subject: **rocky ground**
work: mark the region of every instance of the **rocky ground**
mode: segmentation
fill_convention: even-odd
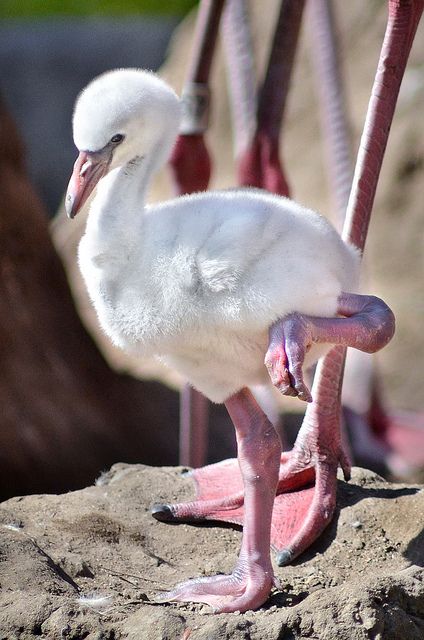
[[[390,484],[371,472],[355,467],[351,483],[339,482],[339,511],[328,529],[310,551],[291,567],[274,569],[282,585],[259,611],[242,614],[212,614],[208,607],[202,605],[154,603],[156,595],[180,581],[198,575],[231,571],[239,548],[241,532],[230,527],[212,526],[169,525],[155,521],[148,512],[153,500],[179,500],[189,498],[193,492],[191,481],[181,476],[179,468],[158,468],[117,464],[94,486],[64,495],[34,496],[12,498],[0,506],[0,640],[36,638],[78,640],[189,640],[294,640],[306,638],[332,640],[372,639],[377,640],[421,640],[424,636],[424,538],[422,527],[424,492],[420,486]]]

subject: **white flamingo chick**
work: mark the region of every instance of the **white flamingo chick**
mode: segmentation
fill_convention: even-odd
[[[74,116],[74,140],[81,153],[77,162],[67,201],[68,210],[73,216],[97,182],[97,193],[91,205],[86,231],[79,248],[80,267],[102,327],[116,345],[141,355],[155,355],[180,372],[198,389],[215,402],[222,402],[242,388],[270,381],[264,362],[269,341],[268,330],[275,321],[293,312],[319,316],[335,316],[339,294],[356,288],[358,257],[323,217],[287,199],[251,189],[211,192],[176,198],[150,207],[145,201],[150,180],[167,158],[178,132],[181,102],[171,88],[150,72],[129,69],[109,72],[94,80],[78,98]],[[308,358],[308,365],[318,358],[320,351],[315,347]]]
[[[349,292],[356,288],[359,257],[322,216],[287,199],[252,189],[208,192],[175,198],[153,206],[145,204],[150,180],[167,159],[178,133],[181,103],[174,91],[154,74],[137,69],[111,71],[93,80],[77,99],[73,122],[75,143],[80,151],[69,185],[66,201],[68,216],[73,217],[96,188],[90,207],[86,230],[79,249],[79,264],[101,325],[116,345],[140,355],[155,355],[183,374],[191,383],[213,401],[225,403],[236,429],[239,462],[244,484],[244,526],[240,558],[232,574],[187,582],[166,597],[170,599],[206,602],[221,611],[247,610],[263,604],[274,581],[269,549],[272,507],[277,483],[281,448],[278,436],[247,388],[270,380],[283,392],[311,401],[310,393],[302,379],[302,365],[314,362],[328,343],[350,344],[365,350],[380,348],[383,342],[370,337],[370,322],[362,322],[374,313],[375,302]]]

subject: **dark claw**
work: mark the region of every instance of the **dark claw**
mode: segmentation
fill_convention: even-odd
[[[292,561],[293,557],[293,553],[288,549],[284,549],[282,550],[276,554],[275,558],[278,566],[284,566],[288,564]]]
[[[175,517],[170,506],[168,504],[156,503],[151,507],[151,513],[153,517],[159,521],[170,522],[175,520]]]

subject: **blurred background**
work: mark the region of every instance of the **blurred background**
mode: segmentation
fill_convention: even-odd
[[[182,18],[195,4],[194,0],[174,0],[159,3],[145,0],[59,2],[55,0],[31,1],[4,0],[0,7],[0,68],[2,93],[12,112],[26,146],[29,176],[46,204],[50,217],[58,210],[67,176],[74,160],[75,150],[72,139],[71,121],[73,105],[77,94],[93,77],[106,70],[117,67],[139,66],[155,70],[163,63],[172,32]]]
[[[71,223],[65,219],[61,203],[76,155],[72,139],[72,110],[76,96],[92,77],[110,68],[134,66],[158,70],[180,92],[188,64],[195,21],[196,2],[180,0],[159,3],[141,0],[61,2],[52,0],[3,0],[0,6],[0,91],[3,102],[0,126],[0,182],[2,201],[0,208],[0,337],[2,360],[0,375],[0,496],[5,497],[27,492],[61,491],[86,485],[111,464],[118,461],[172,464],[177,462],[179,379],[151,362],[135,362],[118,352],[100,334],[76,267],[76,248],[85,224],[82,214]],[[424,37],[420,24],[402,88],[380,180],[366,252],[364,289],[384,298],[397,316],[397,336],[376,359],[382,398],[388,413],[406,412],[417,428],[424,427],[423,249],[424,232]],[[335,207],[326,172],[326,150],[319,116],[313,43],[307,13],[304,19],[280,148],[294,198],[336,220]],[[353,159],[357,149],[386,24],[385,0],[359,0],[353,4],[334,0]],[[226,71],[220,44],[214,60],[212,78],[212,119],[207,141],[214,163],[211,187],[233,186],[235,181]],[[279,5],[278,0],[264,0],[260,3],[250,2],[258,78],[263,69]],[[210,462],[234,454],[233,433],[222,408],[212,407],[209,458]],[[369,381],[369,365],[359,363],[350,382],[355,412],[368,412],[368,400],[358,389]],[[295,400],[277,400],[288,424],[296,422],[304,407]],[[155,201],[171,195],[170,180],[164,171],[155,184],[151,197]],[[405,466],[405,476],[420,469],[418,458],[414,467]]]

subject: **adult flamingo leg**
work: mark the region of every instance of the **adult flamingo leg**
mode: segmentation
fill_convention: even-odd
[[[240,185],[263,188],[280,195],[289,196],[289,187],[280,157],[279,146],[279,141],[291,79],[304,6],[304,0],[282,0],[277,20],[265,76],[258,97],[256,121],[256,127],[252,139],[245,149],[241,150],[237,162],[238,181]],[[241,81],[236,78],[232,77],[233,85]],[[240,125],[235,121],[235,128]]]
[[[175,193],[179,195],[202,191],[208,188],[212,165],[211,158],[204,140],[204,134],[208,126],[210,92],[208,83],[219,26],[225,0],[204,0],[200,3],[190,64],[183,90],[183,101],[184,111],[180,134],[174,147],[169,163],[174,184]],[[180,464],[193,465],[200,465],[204,463],[207,455],[207,439],[209,406],[206,398],[187,384],[181,391],[180,404],[180,435],[179,458]]]
[[[412,413],[394,414],[388,409],[380,381],[380,376],[375,359],[352,355],[347,365],[347,381],[345,372],[342,399],[343,411],[348,427],[353,455],[373,467],[386,468],[396,475],[405,476],[415,469],[423,467],[424,461],[424,434],[421,426],[424,420],[424,413]],[[312,0],[308,5],[308,16],[311,20],[310,33],[313,39],[314,61],[316,85],[319,98],[322,124],[327,150],[327,168],[338,219],[341,229],[345,214],[353,176],[352,147],[345,105],[342,76],[338,52],[336,16],[334,3],[327,0]]]
[[[311,544],[320,534],[332,517],[335,504],[337,466],[341,465],[347,479],[349,475],[349,464],[340,444],[340,393],[347,339],[338,332],[341,325],[337,322],[338,330],[332,326],[330,333],[344,339],[319,364],[312,389],[313,402],[308,405],[303,423],[292,452],[282,455],[271,527],[271,545],[278,550],[277,561],[283,566]],[[363,133],[344,230],[344,238],[363,250],[378,179],[399,89],[413,40],[424,6],[423,0],[408,1],[389,0],[389,19]],[[191,473],[198,487],[199,500],[187,505],[163,505],[163,510],[157,509],[156,518],[165,519],[209,518],[243,523],[243,498],[240,491],[241,485],[235,461],[227,462],[195,470]],[[224,475],[234,488],[234,494],[221,500],[210,487]],[[387,324],[381,335],[383,347],[389,338],[394,324],[389,312],[386,316]],[[360,310],[361,322],[355,325],[359,337],[367,334],[363,314]],[[289,360],[285,350],[280,349],[281,358]],[[208,512],[208,498],[212,500],[211,508]],[[348,326],[355,314],[346,319]],[[379,343],[372,339],[377,349]],[[294,390],[291,383],[288,388]]]
[[[280,441],[276,432],[248,389],[243,389],[225,403],[236,429],[238,459],[244,490],[244,524],[241,551],[235,568],[229,576],[216,576],[191,580],[178,586],[171,592],[165,594],[159,599],[167,601],[185,601],[206,603],[220,612],[244,611],[258,607],[265,602],[274,583],[274,578],[270,555],[269,543],[272,511],[277,483],[281,449]]]

